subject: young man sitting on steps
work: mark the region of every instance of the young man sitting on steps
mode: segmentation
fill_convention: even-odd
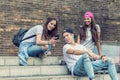
[[[66,63],[69,70],[71,71],[72,75],[80,76],[84,76],[86,75],[88,76],[90,80],[96,80],[95,77],[95,76],[94,72],[97,71],[102,70],[103,67],[107,67],[109,75],[110,75],[111,79],[112,80],[118,80],[117,74],[116,70],[115,65],[112,60],[113,59],[108,58],[110,57],[105,56],[101,56],[97,55],[91,51],[87,49],[83,46],[79,44],[75,43],[73,30],[71,29],[66,29],[65,31],[64,29],[63,36],[63,37],[66,43],[63,47],[63,53],[64,59]],[[95,59],[95,61],[91,61],[90,58],[90,57],[94,59]]]

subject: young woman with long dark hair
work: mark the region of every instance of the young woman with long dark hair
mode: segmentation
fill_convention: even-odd
[[[56,40],[54,36],[57,34],[58,29],[57,20],[54,18],[47,18],[47,20],[43,26],[41,25],[37,25],[29,29],[28,31],[23,38],[23,39],[32,35],[37,35],[33,37],[25,40],[20,43],[19,50],[19,54],[18,54],[20,61],[19,59],[19,63],[22,67],[23,66],[27,65],[27,60],[29,56],[35,57],[42,56],[43,56],[44,52],[46,55],[51,49],[52,45],[55,45],[56,42],[58,42],[58,40]]]
[[[80,27],[80,31],[78,37],[77,42],[85,46],[89,49],[93,51],[95,50],[95,46],[97,46],[98,54],[101,55],[102,55],[101,49],[100,46],[100,26],[97,24],[95,22],[94,16],[92,12],[86,12],[84,15],[84,24]]]

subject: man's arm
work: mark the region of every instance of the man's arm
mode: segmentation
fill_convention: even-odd
[[[100,57],[100,55],[96,55],[96,54],[90,51],[89,53],[88,51],[88,53],[92,58],[96,60],[100,59],[104,62],[106,62],[109,58],[109,57],[105,55],[101,55]]]
[[[68,54],[81,55],[85,53],[89,55],[91,57],[96,60],[101,58],[101,56],[97,55],[91,51],[86,49],[87,50],[80,50],[68,49],[67,52]]]
[[[92,58],[96,60],[98,59],[102,59],[100,58],[102,57],[96,54],[91,51],[88,51],[88,55]]]
[[[80,55],[84,53],[88,53],[87,50],[80,50],[68,49],[67,52],[69,54]]]
[[[92,58],[96,60],[98,59],[102,59],[104,62],[109,58],[107,56],[103,56],[103,57],[94,53],[90,50],[86,49],[82,50],[68,49],[67,50],[66,52],[69,54],[80,55],[81,55],[85,53],[87,54]]]

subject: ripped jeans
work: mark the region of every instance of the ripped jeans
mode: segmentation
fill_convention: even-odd
[[[84,76],[88,75],[89,79],[91,80],[96,77],[95,76],[94,72],[97,71],[102,70],[103,67],[107,67],[109,75],[110,75],[111,79],[112,80],[118,80],[117,74],[115,66],[115,64],[111,63],[111,59],[109,59],[105,62],[104,62],[101,60],[91,61],[88,56],[87,54],[84,54],[78,61],[75,65],[74,67],[73,74],[77,76]]]
[[[42,46],[37,45],[33,43],[27,42],[21,42],[19,48],[19,55],[18,53],[19,60],[19,64],[23,66],[26,66],[27,64],[27,60],[29,56],[34,57],[38,57],[40,54],[41,56],[45,53],[43,52],[47,52],[51,50],[51,45],[48,45],[48,49],[47,50],[43,50],[42,47]]]

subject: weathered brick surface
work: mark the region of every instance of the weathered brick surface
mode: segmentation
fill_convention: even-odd
[[[101,39],[106,41],[108,40],[112,41],[116,40],[120,41],[120,1],[118,0],[89,0],[91,1],[85,0],[0,0],[0,54],[3,55],[16,55],[18,51],[18,48],[13,45],[11,41],[13,36],[18,30],[20,28],[29,28],[37,24],[43,24],[46,18],[49,17],[56,17],[59,21],[59,33],[61,36],[61,33],[64,28],[71,27],[74,29],[75,29],[76,33],[77,33],[79,25],[82,24],[83,20],[82,17],[85,11],[91,11],[95,14],[95,18],[97,23],[100,24],[102,33]],[[62,49],[62,45],[65,43],[61,40],[61,43],[58,43],[56,48],[53,50],[52,51],[54,55],[58,55],[60,54]]]

